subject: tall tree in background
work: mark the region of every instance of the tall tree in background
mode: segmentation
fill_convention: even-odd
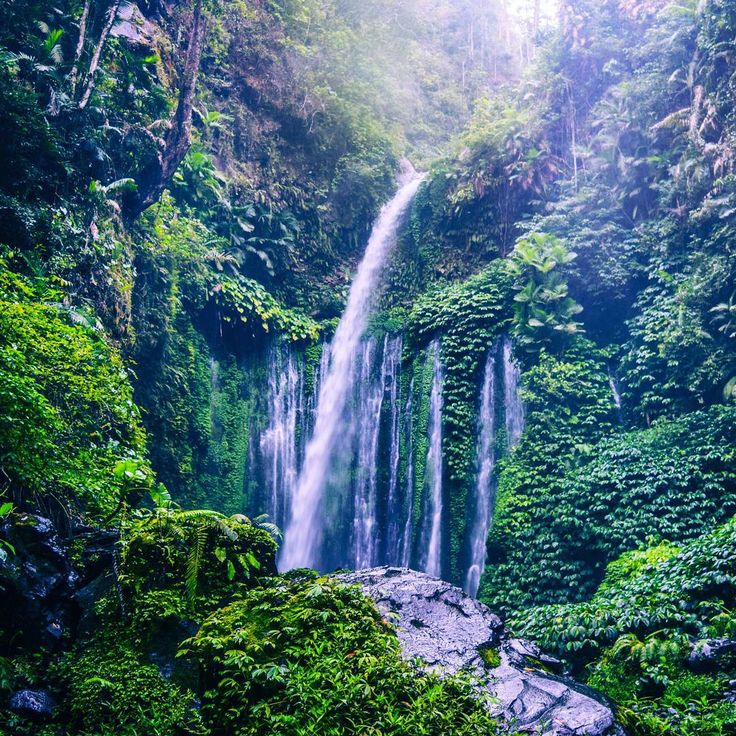
[[[168,132],[160,149],[155,156],[142,170],[136,179],[136,190],[130,193],[124,204],[124,214],[129,221],[133,219],[159,200],[188,151],[191,142],[192,118],[206,25],[203,13],[203,0],[194,0],[194,5],[191,24],[188,35],[186,56],[180,84],[177,107],[169,123]]]

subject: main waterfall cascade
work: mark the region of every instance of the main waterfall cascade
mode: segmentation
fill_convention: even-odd
[[[284,569],[316,565],[318,550],[324,533],[323,520],[323,505],[326,483],[336,446],[343,427],[345,407],[354,378],[355,357],[366,328],[376,289],[386,260],[396,240],[404,216],[423,179],[412,170],[393,200],[384,207],[375,225],[351,288],[346,308],[330,347],[330,360],[328,370],[321,383],[312,436],[306,447],[304,463],[294,493],[290,520],[286,527],[280,562]]]
[[[254,392],[260,418],[251,429],[248,480],[249,505],[252,511],[265,511],[285,532],[280,561],[281,569],[308,566],[327,571],[339,567],[359,569],[383,564],[411,566],[441,578],[446,569],[449,544],[443,483],[443,372],[441,342],[437,339],[408,366],[405,362],[403,338],[399,335],[365,336],[368,320],[382,270],[421,178],[412,177],[380,214],[350,293],[347,308],[332,341],[324,344],[318,366],[299,349],[274,341],[268,355],[263,390]],[[486,541],[495,503],[496,454],[516,445],[523,431],[524,411],[519,396],[519,370],[512,358],[512,343],[505,337],[489,350],[478,401],[477,478],[469,494],[465,588],[475,596],[485,563]],[[499,448],[498,428],[505,428],[506,444]]]
[[[335,455],[327,471],[323,540],[315,552],[315,565],[321,569],[370,567],[381,564],[410,567],[441,575],[445,569],[442,554],[448,547],[442,480],[442,367],[440,342],[433,342],[413,363],[402,365],[404,343],[400,334],[363,338],[355,355],[354,376],[345,405]],[[321,360],[308,371],[303,351],[275,342],[269,351],[261,399],[264,424],[253,429],[249,466],[250,487],[258,490],[250,501],[253,511],[265,511],[283,529],[290,520],[296,482],[304,464],[306,442],[314,426],[321,381],[328,371],[329,343],[323,346]],[[524,408],[519,396],[519,371],[512,359],[510,340],[499,339],[489,350],[479,385],[475,481],[469,492],[464,588],[475,596],[486,561],[486,542],[495,503],[495,472],[498,458],[517,443],[524,423]]]

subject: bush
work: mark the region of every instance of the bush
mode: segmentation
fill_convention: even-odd
[[[736,722],[736,706],[722,698],[736,672],[733,661],[721,660],[712,664],[707,673],[688,672],[688,658],[694,641],[736,634],[736,519],[679,550],[668,543],[626,555],[609,565],[607,576],[590,602],[570,605],[544,606],[515,615],[510,624],[514,630],[566,658],[580,675],[588,670],[588,683],[618,702],[621,719],[631,733],[652,736],[662,734],[716,736],[732,733]]]
[[[152,512],[141,512],[125,523],[121,540],[121,583],[141,625],[145,628],[155,618],[165,618],[164,611],[175,617],[182,617],[184,612],[196,616],[197,612],[208,611],[232,597],[240,585],[253,585],[260,576],[275,574],[276,542],[268,531],[255,527],[246,517],[228,517],[212,511],[182,511],[168,507],[158,507]]]
[[[59,512],[58,503],[69,513],[80,513],[97,518],[110,516],[129,491],[124,478],[113,472],[121,461],[133,462],[145,471],[145,437],[129,380],[129,374],[117,352],[90,323],[90,315],[56,302],[61,296],[45,285],[33,283],[10,274],[4,261],[0,260],[0,466],[15,496],[49,511]]]
[[[316,733],[326,736],[370,734],[429,736],[496,733],[496,726],[479,694],[467,683],[458,679],[443,681],[433,675],[423,674],[401,659],[398,640],[372,604],[355,588],[322,578],[299,582],[278,581],[271,587],[252,590],[230,606],[214,613],[204,624],[198,634],[184,646],[201,664],[206,688],[202,713],[213,734],[248,736],[272,733],[282,736]]]
[[[63,722],[78,736],[137,736],[143,733],[165,736],[180,736],[203,733],[191,696],[163,678],[155,665],[143,663],[137,653],[112,632],[83,648],[78,648],[65,655],[55,669],[61,685],[67,691],[63,702]]]
[[[552,442],[546,442],[540,452],[548,462],[555,458],[559,467],[548,469],[531,454],[530,444],[540,438],[540,428],[530,426],[523,444],[502,470],[500,503],[491,537],[491,557],[482,595],[490,602],[507,610],[520,608],[525,603],[570,602],[590,596],[601,581],[607,564],[625,552],[645,545],[651,537],[680,543],[689,541],[736,514],[736,457],[734,453],[736,410],[721,406],[673,420],[657,422],[652,428],[604,438],[596,444],[578,447],[577,455],[551,454]],[[584,418],[573,414],[568,429]],[[557,422],[566,423],[564,412],[559,411]],[[566,430],[561,429],[552,435],[555,440]]]

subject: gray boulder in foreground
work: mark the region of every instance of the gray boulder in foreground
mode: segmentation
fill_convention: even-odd
[[[422,660],[431,671],[449,675],[465,670],[478,675],[494,698],[494,713],[504,720],[513,732],[536,734],[540,736],[610,736],[624,734],[615,723],[613,711],[593,691],[553,673],[562,670],[559,661],[545,655],[534,644],[509,637],[500,619],[484,605],[466,595],[461,589],[425,574],[400,568],[383,567],[339,575],[340,581],[361,586],[364,592],[395,627],[406,660]]]

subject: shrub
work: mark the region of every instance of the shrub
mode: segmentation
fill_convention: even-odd
[[[276,733],[282,736],[312,733],[328,736],[370,734],[429,736],[497,733],[495,724],[479,694],[461,679],[442,681],[437,676],[421,673],[401,659],[398,641],[389,625],[357,589],[323,578],[298,582],[277,581],[273,586],[250,591],[233,604],[211,615],[194,638],[183,646],[202,666],[206,689],[202,713],[213,734],[240,736]]]

